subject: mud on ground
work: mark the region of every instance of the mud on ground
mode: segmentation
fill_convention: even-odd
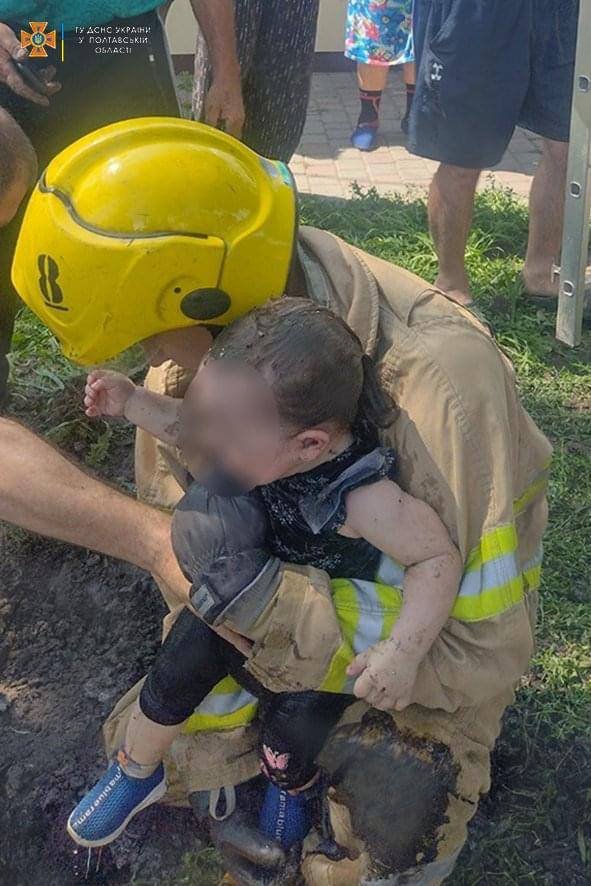
[[[184,854],[202,847],[190,812],[163,808],[150,809],[130,826],[126,834],[102,854],[97,872],[98,851],[92,852],[90,873],[87,880],[88,850],[76,853],[64,827],[69,812],[106,767],[99,728],[117,699],[147,671],[158,645],[164,604],[150,577],[136,568],[87,551],[41,539],[7,526],[0,526],[0,886],[67,886],[79,882],[117,884],[170,882],[182,868]],[[108,450],[98,472],[106,478],[129,488],[133,479],[131,432],[111,434]],[[52,404],[52,425],[80,416],[80,383],[71,386]],[[84,461],[96,451],[101,429],[84,435],[76,426],[72,435],[59,441],[66,450]],[[42,404],[37,412],[33,397],[29,414],[43,415]]]
[[[77,856],[63,826],[70,810],[104,769],[100,726],[114,703],[148,668],[158,644],[164,605],[149,577],[133,567],[81,550],[33,537],[7,526],[0,529],[0,886],[65,886],[86,881],[88,854],[84,849]],[[584,886],[591,882],[586,846],[591,846],[588,809],[591,802],[591,740],[588,735],[558,741],[538,728],[536,710],[523,701],[509,713],[493,762],[493,790],[480,807],[470,832],[470,840],[449,886],[487,886],[528,883],[550,886]],[[194,857],[203,846],[190,812],[156,807],[134,820],[127,833],[102,853],[98,873],[96,850],[91,857],[88,883],[152,886],[202,886],[219,882],[217,864],[208,853]],[[132,438],[128,432],[111,437],[99,473],[129,489],[132,482]],[[97,435],[76,432],[72,439],[62,439],[60,443],[84,461],[97,451]],[[79,416],[79,390],[67,392],[51,406],[52,422],[72,415],[72,401]],[[508,854],[529,861],[536,878],[512,878],[500,862]],[[535,811],[551,793],[551,820]]]
[[[37,540],[17,540],[10,531],[2,538],[0,574],[0,671],[5,710],[0,715],[0,789],[4,795],[0,808],[0,883],[15,886],[67,886],[85,877],[88,852],[82,849],[77,857],[63,825],[73,806],[104,768],[99,726],[117,699],[147,670],[157,645],[162,608],[157,591],[149,579],[137,570],[96,555]],[[160,809],[152,810],[132,824],[127,835],[103,853],[95,882],[126,883],[133,879],[159,882],[179,869],[185,852],[200,845],[189,812]],[[98,855],[94,851],[91,861],[94,869]]]

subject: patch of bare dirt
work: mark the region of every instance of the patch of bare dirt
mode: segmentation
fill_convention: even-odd
[[[150,579],[133,567],[61,545],[23,537],[7,529],[1,542],[0,589],[0,791],[3,797],[0,807],[0,882],[17,886],[65,886],[85,879],[88,856],[86,849],[77,854],[64,828],[66,818],[77,801],[105,768],[99,727],[115,702],[147,669],[157,648],[163,604]],[[188,812],[155,808],[139,818],[122,840],[103,852],[96,876],[97,852],[91,858],[90,882],[127,883],[134,877],[148,883],[154,876],[160,882],[163,871],[172,876],[186,850],[198,848],[195,827]]]

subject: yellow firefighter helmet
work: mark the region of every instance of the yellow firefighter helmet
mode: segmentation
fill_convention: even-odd
[[[38,183],[27,207],[15,254],[12,275],[14,286],[23,300],[57,336],[67,357],[83,365],[100,363],[153,334],[198,323],[227,324],[260,303],[283,294],[290,267],[296,229],[296,197],[293,179],[285,164],[264,159],[233,138],[210,127],[190,121],[170,118],[141,118],[109,125],[73,143],[51,162]]]

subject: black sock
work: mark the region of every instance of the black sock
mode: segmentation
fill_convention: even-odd
[[[407,134],[409,125],[409,118],[412,108],[413,101],[415,93],[415,84],[406,84],[406,111],[400,125],[403,132]]]
[[[382,94],[382,90],[371,91],[360,89],[359,92],[361,104],[361,110],[358,121],[358,125],[377,125],[379,114],[379,108]]]
[[[405,115],[407,119],[410,114],[415,93],[415,84],[406,84],[406,111]]]

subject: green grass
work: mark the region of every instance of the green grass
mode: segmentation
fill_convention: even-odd
[[[454,886],[533,884],[587,884],[591,882],[591,428],[591,337],[586,333],[581,347],[572,351],[553,340],[553,316],[529,306],[521,294],[519,277],[527,236],[527,208],[507,190],[490,189],[477,197],[475,220],[468,247],[467,262],[477,300],[493,322],[498,341],[514,362],[526,407],[555,445],[555,457],[550,487],[551,521],[546,540],[546,555],[541,602],[538,655],[507,719],[494,759],[494,784],[490,797],[482,803],[467,848],[450,883]],[[28,314],[20,315],[14,357],[14,406],[17,413],[96,464],[108,466],[112,448],[130,441],[125,428],[87,422],[78,410],[80,379],[59,353],[50,335]],[[427,230],[425,201],[386,200],[370,193],[347,202],[303,197],[303,221],[332,231],[372,253],[395,262],[432,281],[437,263]],[[209,851],[187,860],[183,877],[174,883],[217,883],[219,874],[215,857]]]
[[[91,468],[109,474],[109,466],[120,461],[122,450],[129,449],[132,437],[130,428],[123,422],[97,420],[89,421],[83,413],[83,392],[86,373],[79,367],[69,362],[62,354],[56,339],[28,310],[23,309],[18,317],[14,334],[11,361],[10,411],[24,422],[30,425],[54,443],[70,451],[83,460]],[[140,348],[132,348],[106,365],[139,379],[144,370],[144,357]],[[124,477],[111,475],[110,479],[117,480],[123,485],[128,485]]]
[[[529,411],[554,444],[555,451],[550,488],[550,525],[545,544],[546,554],[541,599],[538,655],[509,715],[494,758],[494,783],[490,798],[483,803],[468,846],[450,882],[453,886],[501,884],[582,884],[591,882],[591,563],[591,336],[586,332],[582,346],[572,351],[554,340],[554,315],[529,306],[523,297],[519,279],[527,238],[527,207],[507,190],[491,189],[477,197],[475,218],[467,249],[467,266],[478,303],[493,323],[497,339],[516,367],[522,397]],[[432,281],[436,275],[436,257],[428,234],[425,201],[384,200],[372,193],[357,196],[346,206],[313,198],[302,199],[305,223],[328,229],[368,251],[397,263]]]
[[[210,847],[193,854],[185,854],[183,861],[182,873],[173,877],[169,877],[164,874],[157,882],[152,879],[148,881],[141,879],[132,879],[132,886],[217,886],[225,873],[217,851]]]

